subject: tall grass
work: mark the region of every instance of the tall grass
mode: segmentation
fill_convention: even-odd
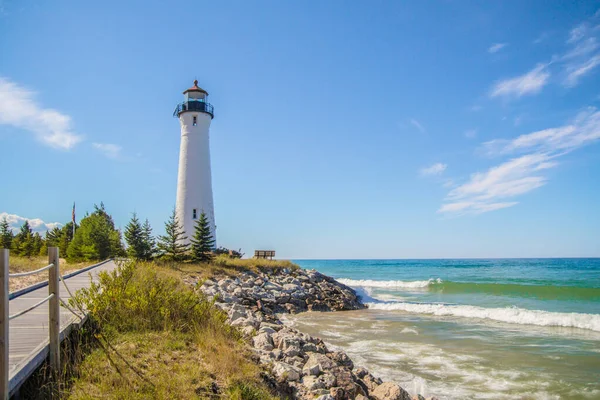
[[[273,398],[260,377],[260,368],[251,361],[238,332],[226,323],[226,316],[208,300],[183,283],[179,271],[149,263],[131,263],[122,265],[112,273],[101,273],[98,283],[77,293],[74,303],[87,308],[91,319],[99,326],[99,347],[88,356],[80,366],[79,375],[73,382],[70,399],[111,398],[134,399],[163,399],[218,398],[244,400]]]

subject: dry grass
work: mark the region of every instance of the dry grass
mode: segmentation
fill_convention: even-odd
[[[253,362],[238,332],[225,322],[226,316],[208,300],[183,283],[184,272],[151,263],[124,264],[118,273],[101,275],[98,286],[81,292],[77,296],[90,312],[91,319],[100,327],[99,346],[80,364],[78,377],[73,380],[68,398],[74,400],[103,398],[118,399],[206,399],[265,400],[274,399],[260,376],[261,369]]]
[[[72,400],[82,400],[103,398],[118,399],[191,399],[195,398],[214,399],[266,400],[274,398],[262,387],[258,367],[247,360],[239,345],[223,337],[194,337],[195,335],[166,331],[162,332],[129,333],[118,336],[112,344],[116,350],[130,365],[126,365],[114,351],[110,351],[111,358],[122,373],[118,373],[102,350],[96,350],[89,355],[80,368],[80,376],[76,381],[68,398]],[[140,371],[147,380],[143,380],[132,370],[132,366]]]
[[[300,267],[288,260],[245,259],[233,259],[225,255],[221,255],[214,258],[211,263],[193,263],[185,262],[181,263],[165,262],[157,262],[156,264],[173,271],[173,276],[193,276],[202,279],[225,276],[233,276],[238,274],[242,271],[246,271],[273,270],[285,268],[293,270]]]
[[[48,257],[44,256],[24,257],[15,256],[11,255],[9,261],[9,269],[10,273],[17,273],[31,271],[48,265]],[[11,278],[9,281],[9,291],[12,292],[48,279],[48,272],[45,271],[38,274],[24,277]],[[69,264],[65,259],[61,258],[60,261],[60,270],[63,275],[68,272],[80,269],[92,264],[89,262],[77,263]]]

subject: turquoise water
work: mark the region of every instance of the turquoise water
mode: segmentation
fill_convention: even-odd
[[[309,333],[321,335],[330,345],[342,348],[361,363],[383,376],[403,383],[410,391],[436,395],[443,399],[466,398],[497,398],[600,399],[600,259],[487,259],[483,260],[296,260],[301,267],[321,271],[356,289],[369,306],[369,310],[345,313],[307,313],[295,317],[290,321]]]

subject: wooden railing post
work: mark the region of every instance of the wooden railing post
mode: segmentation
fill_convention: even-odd
[[[57,378],[59,377],[60,367],[60,323],[59,284],[60,269],[59,264],[59,252],[57,247],[49,247],[48,250],[49,262],[55,266],[49,269],[49,278],[48,282],[49,294],[55,294],[49,301],[49,355],[50,367]]]
[[[0,400],[9,400],[9,249],[0,249]]]

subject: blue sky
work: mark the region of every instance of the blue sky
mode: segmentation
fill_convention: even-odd
[[[218,243],[250,253],[257,248],[275,249],[282,258],[400,258],[600,256],[600,3],[547,1],[507,2],[362,2],[332,1],[278,2],[107,2],[0,0],[0,167],[2,171],[0,209],[16,224],[29,217],[37,228],[68,221],[74,200],[79,218],[102,200],[118,225],[124,227],[134,210],[160,232],[175,202],[179,139],[179,122],[170,115],[196,77],[216,109],[210,136]]]

